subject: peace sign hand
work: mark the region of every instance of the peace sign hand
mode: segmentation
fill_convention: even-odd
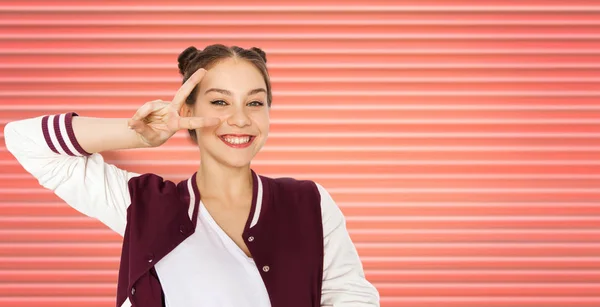
[[[199,84],[207,70],[201,68],[194,73],[179,89],[171,102],[156,100],[147,102],[141,107],[137,111],[133,117],[128,121],[128,125],[136,132],[141,141],[151,147],[157,147],[164,143],[179,130],[184,129],[196,129],[216,125],[220,123],[220,118],[182,117],[178,114],[186,99],[190,94],[196,85]]]

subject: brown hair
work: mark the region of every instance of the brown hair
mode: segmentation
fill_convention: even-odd
[[[182,84],[196,71],[201,68],[208,69],[223,60],[230,58],[241,58],[253,64],[261,73],[266,84],[267,96],[267,105],[271,108],[272,96],[270,79],[266,65],[266,55],[264,51],[257,47],[253,47],[249,49],[245,49],[237,46],[228,47],[221,44],[214,44],[206,47],[201,51],[193,46],[186,48],[178,57],[178,62],[179,72],[183,77]],[[196,100],[198,86],[196,87],[186,99],[185,103],[190,106],[194,105]],[[194,142],[198,142],[195,130],[188,130],[190,136]]]

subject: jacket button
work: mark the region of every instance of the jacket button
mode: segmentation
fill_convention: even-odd
[[[270,268],[269,266],[263,266],[262,270],[265,272],[269,272]]]
[[[146,258],[148,263],[152,263],[154,259],[154,254],[151,253],[147,255]]]
[[[254,240],[254,238],[255,237],[252,236],[248,237],[248,241],[251,242],[255,241]]]
[[[135,295],[136,290],[135,287],[132,287],[131,291],[131,295]]]
[[[179,229],[180,233],[186,235],[187,233],[187,227],[186,229],[185,225],[180,225]]]

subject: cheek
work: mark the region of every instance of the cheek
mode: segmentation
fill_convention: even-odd
[[[269,128],[270,124],[269,114],[267,113],[260,112],[256,112],[252,114],[251,115],[252,119],[257,125],[262,132],[266,132]]]
[[[220,114],[216,112],[213,108],[208,107],[197,104],[195,108],[195,112],[194,117],[200,117],[204,118],[211,117],[219,117]],[[214,134],[214,131],[220,126],[216,125],[214,126],[205,127],[198,129],[196,129],[197,133],[198,136],[199,134],[199,139],[204,137],[210,135]]]

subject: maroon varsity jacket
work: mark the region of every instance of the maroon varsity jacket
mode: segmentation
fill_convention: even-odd
[[[290,178],[271,179],[267,177],[259,176],[262,182],[263,194],[260,223],[251,229],[249,218],[244,230],[243,235],[257,266],[261,268],[260,272],[268,292],[273,307],[320,306],[323,265],[323,233],[320,204],[320,195],[314,183],[310,181],[301,181]],[[194,232],[196,225],[200,196],[196,183],[192,185],[195,198],[192,219],[188,215],[190,197],[185,180],[176,185],[154,174],[146,174],[130,179],[129,186],[132,202],[127,211],[127,226],[125,232],[119,274],[117,297],[117,306],[121,306],[128,298],[133,306],[154,307],[163,306],[161,285],[152,266]],[[253,207],[249,212],[255,212],[258,184],[253,180]],[[257,174],[252,171],[253,179]],[[194,183],[196,174],[191,178]]]

